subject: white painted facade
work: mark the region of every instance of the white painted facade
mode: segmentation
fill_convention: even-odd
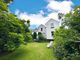
[[[59,27],[59,21],[58,21],[51,19],[45,24],[46,28],[46,38],[49,39],[53,39],[55,29]]]
[[[46,36],[46,32],[44,31],[46,31],[46,27],[45,26],[41,24],[38,28],[38,32],[40,32],[45,36]]]
[[[47,39],[54,39],[54,33],[55,29],[59,28],[60,24],[60,21],[52,19],[49,19],[51,20],[47,20],[49,21],[47,22],[43,25],[41,24],[38,28],[33,31],[34,32],[41,32],[46,38]]]

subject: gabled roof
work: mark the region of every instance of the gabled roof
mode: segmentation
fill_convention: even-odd
[[[53,21],[60,22],[57,20],[55,20],[51,18],[52,19],[49,19],[45,24],[46,26],[48,22]]]
[[[46,27],[44,26],[46,25],[41,24],[41,25],[40,24],[38,28],[41,26]]]
[[[31,31],[34,32],[38,30],[37,28],[36,28]]]

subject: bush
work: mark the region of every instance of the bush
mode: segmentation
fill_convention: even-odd
[[[32,35],[33,39],[37,39],[37,33],[35,31]]]
[[[29,35],[27,34],[24,33],[26,32],[30,32],[29,28],[30,24],[30,21],[29,20],[25,21],[24,20],[20,20],[16,17],[17,16],[13,14],[8,12],[8,9],[7,9],[10,2],[14,0],[0,0],[0,54],[2,51],[2,53],[6,51],[7,52],[12,51],[19,47],[23,42],[24,44],[25,35],[26,37],[26,39],[29,40],[31,39],[30,33]],[[26,23],[28,24],[25,24]]]
[[[5,14],[1,12],[0,13],[0,52],[2,52],[7,51],[5,52],[15,50],[15,47],[16,49],[19,45],[20,47],[20,45],[24,40],[23,32],[24,33],[25,32],[24,29],[23,25],[24,25],[21,21],[16,18],[15,17],[13,14]]]
[[[58,60],[73,60],[74,55],[77,53],[79,53],[79,52],[75,45],[76,38],[77,36],[76,31],[69,29],[61,28],[57,30],[56,30],[54,34],[54,52]],[[75,58],[77,58],[76,55]]]
[[[24,38],[23,34],[11,33],[10,31],[9,36],[9,40],[10,40],[18,45],[21,45],[19,44],[24,43]]]
[[[40,32],[38,32],[38,40],[39,42],[46,41],[46,39],[42,33]]]
[[[10,32],[9,34],[9,38],[5,44],[4,45],[4,51],[13,51],[20,46],[20,44],[24,43],[24,38],[22,34],[19,34]]]
[[[55,45],[54,43],[54,52],[56,56],[58,59],[59,60],[80,60],[80,50],[79,46],[80,42],[79,43],[80,39],[80,6],[77,7],[71,12],[65,15],[65,17],[62,24],[61,28],[60,28],[57,30],[56,31],[54,35],[55,39],[54,40]],[[68,26],[67,27],[67,28],[64,27]]]
[[[25,42],[31,42],[32,40],[32,36],[30,32],[26,32],[25,37]]]
[[[4,51],[7,52],[13,51],[17,48],[16,47],[15,43],[11,41],[7,41],[6,45],[5,43],[4,46]]]

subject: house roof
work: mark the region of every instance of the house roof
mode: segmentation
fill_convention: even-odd
[[[44,26],[46,25],[41,24],[41,25],[40,24],[38,28],[41,26],[46,27]]]
[[[35,32],[39,29],[36,28],[31,31],[34,32]]]
[[[46,26],[48,22],[53,21],[59,22],[59,20],[57,20],[50,18],[52,19],[49,19],[45,24]]]
[[[37,28],[32,31],[38,30],[38,29],[41,25],[42,26],[46,28],[47,23],[51,21],[54,21],[59,22],[59,20],[56,20],[51,18],[51,19],[48,20],[45,24],[45,25],[42,24],[38,26],[38,28]]]

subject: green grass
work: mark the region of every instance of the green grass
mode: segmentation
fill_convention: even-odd
[[[15,51],[7,55],[4,55],[0,56],[0,60],[56,60],[56,58],[54,56],[51,48],[48,48],[46,47],[47,43],[39,43],[33,42],[35,43],[29,43],[26,45],[20,45],[22,46]]]

